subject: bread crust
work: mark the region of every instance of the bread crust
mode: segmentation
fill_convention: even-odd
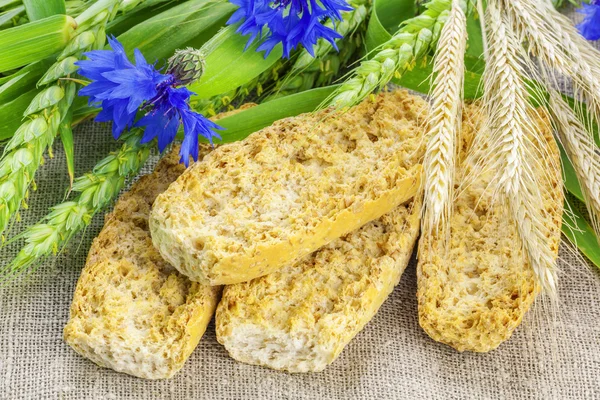
[[[526,256],[520,248],[517,228],[500,204],[492,202],[492,195],[486,188],[490,181],[492,173],[478,175],[477,181],[458,191],[458,197],[454,202],[453,215],[449,223],[451,232],[448,251],[444,252],[443,241],[436,237],[422,237],[419,244],[419,261],[417,265],[419,317],[420,324],[430,337],[461,351],[487,352],[494,349],[511,336],[540,291]],[[534,172],[542,184],[543,206],[549,232],[548,242],[557,257],[561,232],[563,195],[559,153],[546,118],[537,116],[538,128],[549,145],[549,156],[540,162],[540,170]],[[482,112],[476,104],[465,108],[463,120],[462,145],[460,151],[461,162],[458,167],[456,187],[477,168],[465,160],[475,134],[482,134]]]
[[[64,329],[64,339],[75,351],[99,365],[142,378],[159,379],[171,377],[180,369],[197,345],[214,313],[220,294],[221,288],[191,282],[167,263],[153,246],[149,233],[148,220],[151,206],[157,195],[165,190],[186,169],[179,161],[179,146],[175,146],[157,165],[152,173],[142,177],[116,203],[113,211],[105,216],[105,225],[91,246],[86,263],[76,287],[70,313],[70,318]],[[204,158],[212,149],[209,145],[200,145],[199,158]],[[219,114],[215,119],[223,118],[227,114]],[[251,103],[241,108],[252,107]]]
[[[216,319],[217,338],[233,358],[242,362],[292,372],[312,372],[321,371],[334,361],[350,341],[373,317],[398,282],[409,260],[418,235],[422,201],[418,198],[367,224],[355,231],[332,242],[295,265],[289,265],[271,274],[248,282],[227,286],[217,310]]]
[[[277,271],[283,265],[292,264],[329,242],[383,215],[414,196],[419,191],[422,167],[413,161],[422,144],[422,130],[419,118],[427,111],[427,104],[421,99],[406,92],[381,93],[374,101],[366,101],[346,113],[338,114],[329,111],[282,120],[250,136],[244,141],[223,146],[185,172],[168,190],[157,198],[150,219],[150,226],[154,243],[164,258],[192,280],[213,285],[240,283]]]

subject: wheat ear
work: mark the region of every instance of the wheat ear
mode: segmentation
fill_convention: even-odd
[[[434,63],[434,80],[431,93],[432,107],[428,121],[429,135],[424,164],[426,180],[424,193],[426,206],[422,225],[424,234],[431,234],[434,230],[440,232],[449,220],[451,213],[454,188],[454,177],[457,135],[460,131],[461,119],[461,111],[464,77],[464,58],[467,37],[465,13],[461,7],[459,1],[454,0],[448,19],[440,35],[438,48]]]
[[[487,149],[489,153],[484,161],[496,175],[492,180],[490,189],[504,200],[516,224],[522,244],[541,287],[549,294],[554,294],[556,290],[555,258],[547,240],[548,230],[545,224],[542,206],[543,200],[538,181],[533,171],[540,170],[540,166],[536,164],[536,159],[545,153],[541,148],[546,142],[543,138],[539,140],[531,116],[533,110],[528,101],[528,93],[523,78],[524,73],[521,64],[521,55],[522,49],[509,20],[500,12],[497,1],[489,1],[486,16],[486,34],[488,42],[488,50],[484,80],[484,108],[488,118],[489,135],[487,139]]]
[[[540,57],[542,64],[540,70],[542,79],[551,95],[549,104],[553,114],[559,137],[574,167],[595,231],[600,234],[600,165],[598,148],[594,141],[592,131],[585,128],[590,124],[590,116],[600,124],[600,79],[600,51],[594,48],[583,38],[568,19],[557,11],[546,2],[534,2],[530,0],[503,1],[521,37],[529,42],[529,50]],[[559,86],[556,72],[569,78],[572,82],[576,100],[587,102],[587,115],[579,106],[577,115],[553,88]]]
[[[64,202],[51,208],[51,212],[40,222],[29,227],[20,235],[15,238],[24,238],[25,244],[10,264],[0,267],[0,284],[38,265],[44,258],[60,251],[74,235],[83,230],[90,224],[93,216],[108,206],[117,196],[128,179],[138,174],[150,154],[150,143],[140,144],[143,132],[139,129],[135,129],[124,136],[125,141],[119,150],[113,152],[97,164],[91,172],[78,178],[74,182],[72,190],[73,196],[72,200]]]
[[[600,81],[598,77],[600,73],[600,52],[590,45],[578,32],[569,20],[546,1],[522,0],[502,0],[503,5],[511,19],[521,40],[527,43],[528,49],[532,54],[538,57],[552,74],[557,72],[561,75],[568,77],[572,83],[576,99],[583,101],[588,104],[588,114],[594,117],[595,121],[600,122]]]
[[[12,137],[0,158],[0,235],[4,232],[20,209],[27,206],[25,202],[28,196],[30,186],[35,187],[34,177],[44,158],[44,154],[50,150],[55,138],[60,131],[60,125],[67,120],[75,96],[76,86],[73,82],[67,82],[62,79],[76,72],[77,68],[75,62],[81,58],[85,51],[104,48],[106,24],[114,17],[121,6],[128,10],[132,6],[118,0],[102,0],[94,3],[76,18],[77,30],[76,34],[67,44],[54,63],[37,83],[38,86],[48,85],[36,95],[27,108],[23,116],[25,120]]]
[[[557,128],[558,135],[576,172],[594,229],[600,239],[600,153],[594,149],[596,146],[590,134],[579,120],[571,108],[558,92],[552,91],[550,95],[550,105]]]
[[[358,104],[374,91],[385,87],[394,77],[399,78],[407,71],[411,70],[415,66],[416,62],[424,59],[431,49],[435,48],[442,28],[447,18],[451,5],[451,0],[430,0],[425,4],[426,10],[421,14],[413,18],[404,21],[400,28],[392,38],[380,46],[370,59],[362,61],[350,74],[349,78],[323,103],[322,107],[332,105],[339,108],[349,107]]]

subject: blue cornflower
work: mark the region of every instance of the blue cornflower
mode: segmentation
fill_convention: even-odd
[[[188,104],[188,100],[193,93],[184,87],[177,88],[172,86],[169,81],[159,85],[158,94],[152,99],[148,101],[146,107],[150,110],[135,125],[146,127],[141,143],[146,143],[156,138],[161,153],[175,138],[181,122],[183,125],[185,134],[180,153],[183,161],[187,167],[190,155],[196,161],[198,157],[198,135],[202,135],[212,143],[213,137],[222,138],[212,130],[222,129],[220,126],[191,110]]]
[[[76,62],[79,74],[91,80],[90,84],[80,90],[79,95],[89,96],[89,104],[97,106],[102,106],[102,110],[95,119],[99,122],[113,122],[113,134],[116,139],[127,129],[135,126],[146,127],[141,143],[146,143],[156,138],[161,152],[174,140],[181,124],[184,129],[184,138],[180,153],[182,162],[188,167],[190,155],[197,161],[198,153],[198,135],[202,135],[212,143],[215,137],[221,139],[215,131],[222,128],[191,109],[188,102],[193,92],[182,86],[190,77],[177,77],[177,71],[190,75],[186,68],[177,68],[170,66],[169,71],[174,73],[164,74],[157,70],[154,65],[147,62],[139,50],[135,49],[135,66],[127,57],[123,47],[115,38],[108,38],[112,50],[97,50],[83,53],[89,59]],[[136,117],[140,108],[146,113],[136,123]],[[189,52],[178,59],[189,61]]]
[[[278,43],[282,44],[284,57],[289,58],[290,52],[300,45],[307,49],[314,57],[313,48],[320,38],[330,42],[335,48],[335,40],[343,37],[334,30],[323,25],[323,21],[329,18],[335,21],[342,20],[341,12],[353,10],[344,0],[229,0],[239,7],[229,20],[228,24],[241,23],[236,31],[244,35],[250,35],[246,48],[258,38],[260,45],[257,51],[265,51],[266,58]]]
[[[596,40],[600,39],[600,1],[595,0],[588,4],[583,4],[579,12],[586,15],[585,20],[577,26],[581,34],[588,40]]]

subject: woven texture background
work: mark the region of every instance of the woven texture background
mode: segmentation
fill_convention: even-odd
[[[482,399],[495,398],[518,399],[542,398],[547,399],[600,399],[600,275],[594,270],[586,269],[566,247],[561,250],[560,310],[553,318],[539,301],[510,340],[489,354],[459,353],[430,339],[419,327],[417,315],[415,263],[411,262],[399,285],[375,317],[347,347],[337,361],[321,374],[294,375],[234,362],[217,342],[212,324],[182,371],[169,381],[146,381],[101,368],[76,354],[62,341],[62,330],[67,320],[71,298],[91,241],[102,227],[102,216],[97,216],[83,238],[69,247],[65,253],[47,262],[25,280],[0,289],[0,399],[346,399],[395,399],[418,398],[445,399]],[[37,178],[38,190],[31,195],[31,208],[23,213],[23,224],[32,224],[45,214],[48,208],[63,199],[67,178],[63,154],[58,143],[53,159],[42,169]],[[76,167],[78,173],[84,173],[116,146],[108,127],[86,122],[76,130]],[[7,263],[17,248],[9,245],[0,252],[0,263]],[[155,154],[146,167],[146,173],[152,168],[158,158]]]

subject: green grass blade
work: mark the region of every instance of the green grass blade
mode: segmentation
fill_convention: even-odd
[[[107,25],[107,33],[116,36],[122,35],[122,34],[143,22],[177,5],[177,3],[169,0],[168,2],[151,7],[147,7],[141,10],[137,10],[133,13],[126,13],[118,16]]]
[[[235,6],[224,0],[191,0],[170,9],[137,25],[120,36],[118,38],[125,48],[129,56],[133,55],[134,48],[138,48],[149,61],[164,60],[172,55],[175,49],[182,47],[192,39],[206,32],[212,33],[217,31],[223,18],[227,18],[235,10]]]
[[[70,115],[69,115],[64,118],[59,127],[59,133],[64,150],[65,154],[67,167],[70,183],[70,187],[72,187],[74,178],[74,144],[73,133],[71,127],[71,123],[72,119]]]
[[[189,41],[184,44],[179,48],[185,48],[190,47],[198,49],[203,46],[216,35],[223,26],[225,26],[227,21],[230,17],[232,13],[221,13],[214,15],[213,23],[210,28],[200,32]]]
[[[567,198],[565,206],[565,210],[571,210],[571,213],[565,212],[563,216],[563,225],[562,230],[565,235],[572,243],[576,245],[581,252],[595,265],[600,269],[600,247],[598,244],[598,240],[591,225],[587,222],[585,218],[577,209],[577,206]]]
[[[14,18],[15,18],[25,11],[25,7],[23,6],[19,6],[12,9],[0,13],[0,27],[8,23]]]
[[[0,8],[1,8],[14,4],[20,3],[23,0],[0,0]]]
[[[226,143],[240,140],[280,119],[314,111],[322,102],[338,88],[338,84],[326,87],[314,89],[299,93],[279,98],[266,102],[233,115],[219,120],[218,124],[226,129],[221,132],[222,142],[214,141],[217,143]]]
[[[45,19],[0,31],[0,72],[9,71],[37,61],[42,60],[63,49],[72,36],[76,25],[74,21],[71,17],[64,15],[57,15]]]
[[[27,15],[30,21],[35,21],[39,20],[55,15],[62,14],[66,14],[66,9],[65,0],[23,0]]]
[[[563,179],[563,181],[568,191],[576,197],[579,201],[585,202],[585,200],[575,171],[573,166],[568,157],[562,145],[557,141],[561,156]]]
[[[206,62],[206,69],[201,79],[188,88],[196,94],[195,98],[204,99],[231,91],[255,78],[274,64],[282,55],[282,48],[280,43],[266,59],[263,53],[255,51],[260,43],[256,42],[244,51],[248,38],[236,33],[237,26],[231,25],[223,29],[201,48],[207,53]]]
[[[366,37],[366,46],[368,50],[372,50],[382,43],[390,39],[393,33],[397,31],[399,25],[403,20],[414,17],[416,12],[415,2],[411,0],[410,1],[386,0],[375,0],[373,4],[370,20]]]

